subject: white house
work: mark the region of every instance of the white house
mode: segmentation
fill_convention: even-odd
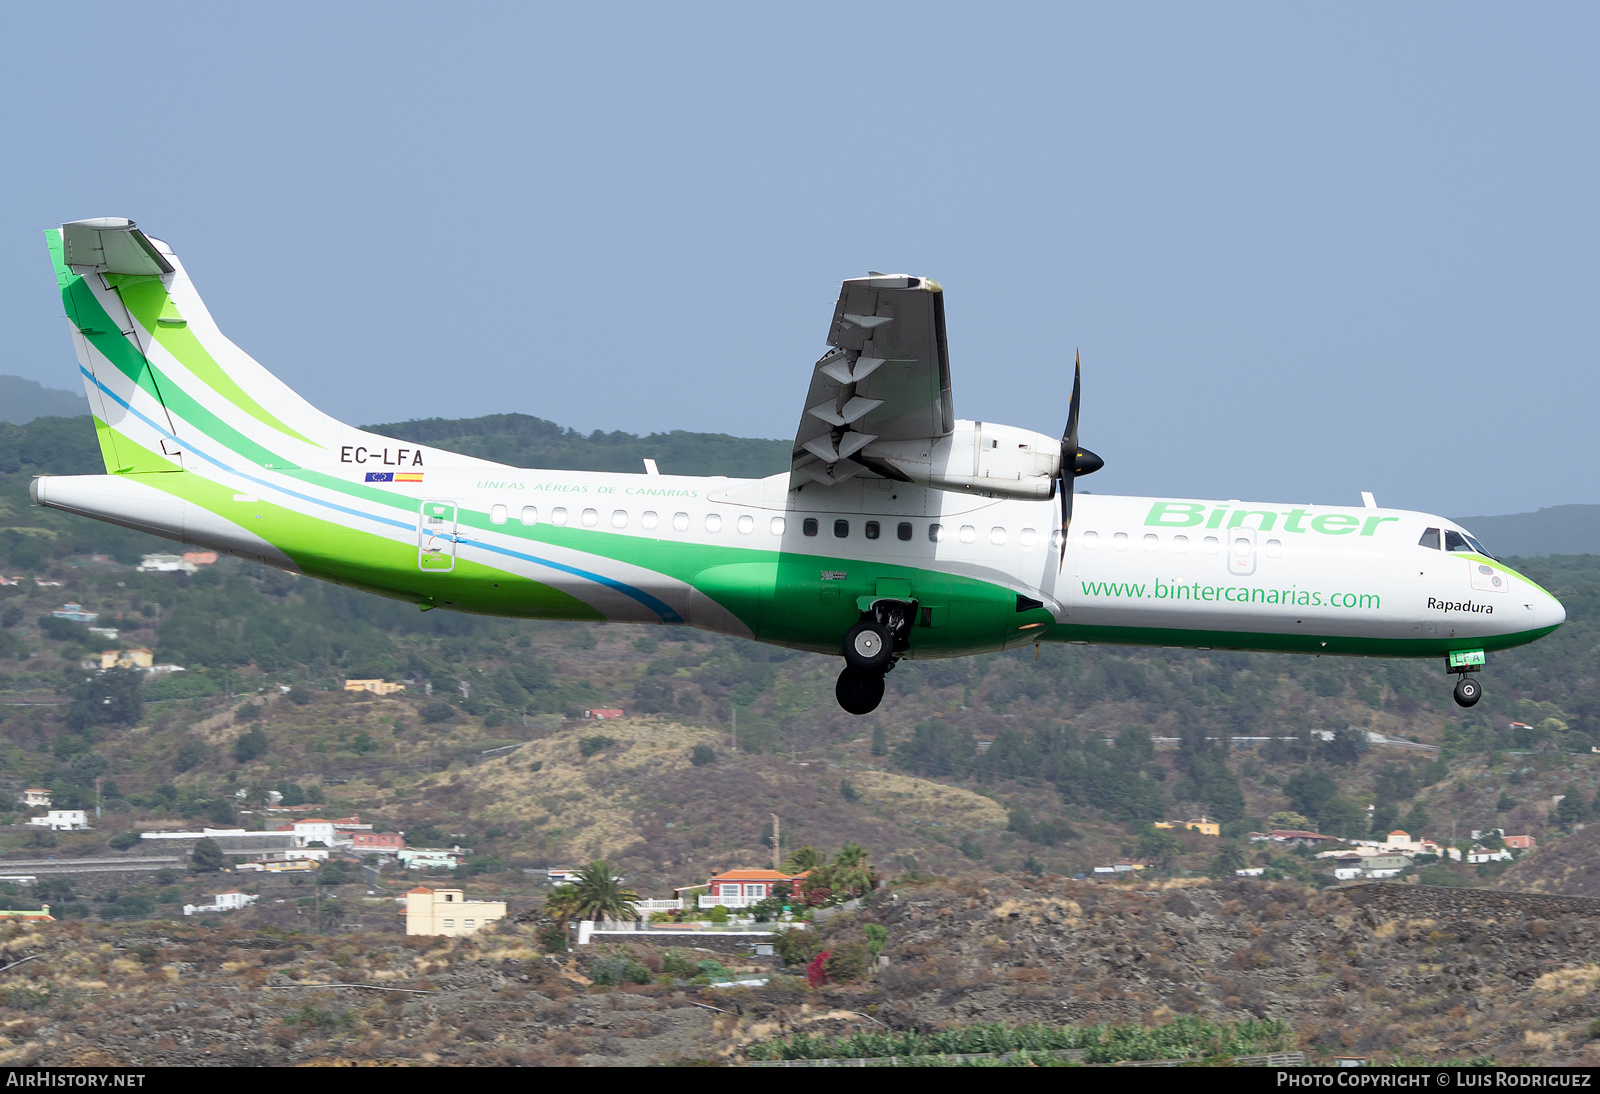
[[[184,905],[183,914],[187,916],[198,914],[237,910],[254,903],[258,900],[258,895],[246,894],[236,889],[214,895],[213,903],[206,905]]]
[[[22,803],[29,808],[42,808],[48,810],[51,805],[51,795],[48,790],[39,788],[31,788],[23,790]]]
[[[1362,876],[1363,870],[1359,867],[1338,867],[1332,872],[1335,879],[1341,881],[1346,881],[1353,880]]]
[[[407,869],[444,868],[454,870],[460,863],[463,856],[461,850],[457,847],[449,851],[439,849],[419,848],[407,848],[399,850],[396,857]]]
[[[335,846],[335,821],[318,818],[306,818],[285,826],[279,826],[277,831],[292,831],[294,846],[298,848],[305,848],[315,842],[326,848]]]
[[[28,825],[47,827],[54,831],[89,830],[89,826],[85,810],[49,810],[45,816],[29,818]]]
[[[1467,856],[1467,862],[1477,864],[1498,861],[1512,861],[1514,857],[1510,850],[1505,848],[1495,851],[1491,851],[1481,846],[1475,846]]]

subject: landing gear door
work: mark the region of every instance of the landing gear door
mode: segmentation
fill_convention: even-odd
[[[1256,566],[1256,529],[1245,526],[1226,529],[1226,548],[1228,571],[1232,576],[1248,576],[1254,573]]]
[[[456,558],[457,526],[457,505],[452,501],[424,500],[420,507],[418,531],[418,564],[420,570],[428,572],[449,572],[453,570]]]

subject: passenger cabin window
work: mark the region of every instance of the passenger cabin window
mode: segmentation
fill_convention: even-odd
[[[705,521],[705,528],[707,532],[720,532],[722,525],[722,518],[720,514],[714,512],[707,515]]]
[[[659,520],[657,512],[651,511],[645,511],[641,517],[641,523],[644,528],[648,530],[654,530],[658,525]]]
[[[839,519],[834,521],[833,528],[833,533],[836,538],[848,538],[850,531],[848,520]]]
[[[819,527],[818,520],[814,518],[805,518],[803,522],[802,528],[804,536],[813,537],[818,535]]]
[[[770,531],[772,535],[779,536],[783,536],[786,527],[785,518],[781,517],[772,517],[770,523]]]
[[[508,518],[508,507],[503,504],[494,504],[490,510],[490,520],[492,524],[498,525],[502,525],[506,523]]]
[[[942,525],[935,523],[929,525],[928,532],[928,537],[931,542],[938,543],[944,538],[944,531]]]
[[[598,511],[592,508],[587,508],[582,511],[581,517],[582,523],[586,527],[595,527],[599,521],[599,516]]]
[[[681,532],[686,531],[689,527],[690,519],[688,514],[683,512],[677,512],[673,514],[672,523],[673,530]]]
[[[900,522],[897,526],[897,536],[900,541],[910,541],[913,537],[913,525],[909,522]]]
[[[864,533],[867,539],[871,540],[875,540],[879,538],[881,530],[879,521],[869,521],[865,523]]]
[[[1418,545],[1437,550],[1440,548],[1440,529],[1436,528],[1428,528],[1423,532]]]
[[[521,523],[526,526],[532,526],[538,523],[538,512],[537,507],[531,506],[524,506],[521,512]]]

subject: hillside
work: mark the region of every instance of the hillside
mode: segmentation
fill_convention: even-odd
[[[0,375],[0,422],[22,424],[41,417],[86,415],[88,411],[86,399],[81,393],[46,387],[35,381],[15,376]]]
[[[1478,537],[1498,556],[1535,556],[1589,554],[1600,554],[1600,505],[1578,504],[1543,508],[1533,513],[1458,518],[1458,523]]]
[[[591,947],[578,956],[542,953],[535,925],[506,921],[470,939],[412,938],[357,929],[331,934],[267,927],[249,910],[203,921],[0,925],[0,955],[35,959],[11,972],[0,995],[0,1063],[12,1066],[264,1066],[377,1063],[633,1066],[738,1064],[758,1059],[992,1050],[1006,1028],[1076,1046],[1088,1063],[1298,1051],[1323,1064],[1334,1054],[1367,1056],[1373,1063],[1596,1066],[1600,1045],[1588,1031],[1598,1013],[1600,903],[1389,885],[1319,893],[1286,884],[1117,885],[985,874],[957,882],[898,878],[862,908],[781,940],[779,957],[757,957],[734,936],[708,951],[669,936]],[[695,973],[708,960],[721,972],[766,979],[761,987],[713,990]],[[888,965],[869,972],[868,925],[879,928]],[[824,950],[827,983],[809,984],[804,965]]]

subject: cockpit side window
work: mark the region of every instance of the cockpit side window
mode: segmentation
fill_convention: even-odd
[[[1474,549],[1468,541],[1467,537],[1460,532],[1446,530],[1445,535],[1445,551],[1450,552],[1472,552]]]
[[[1440,529],[1436,528],[1426,528],[1419,541],[1419,545],[1436,550],[1440,549]]]

